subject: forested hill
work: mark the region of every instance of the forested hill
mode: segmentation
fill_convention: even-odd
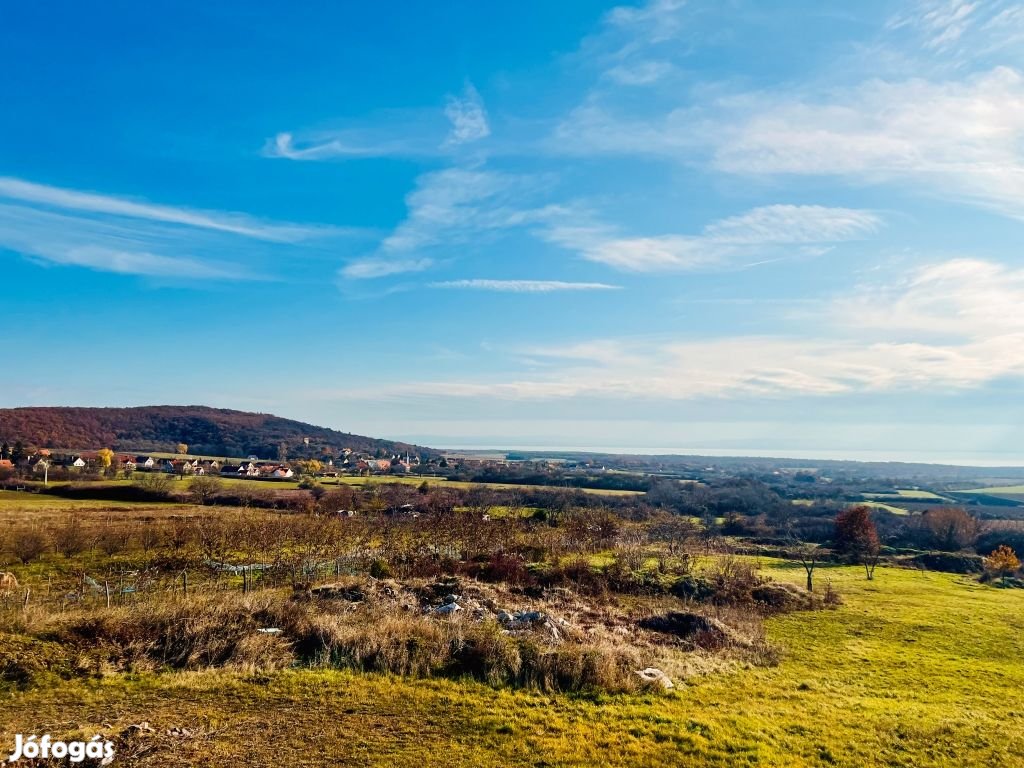
[[[393,453],[434,454],[431,450],[408,444],[355,435],[271,415],[199,406],[146,406],[127,408],[39,407],[0,409],[0,439],[9,443],[20,441],[27,446],[79,450],[107,447],[122,451],[173,451],[178,443],[185,443],[192,455],[245,457],[251,454],[266,458],[276,457],[282,444],[290,457],[321,456],[326,448],[335,454],[345,448],[372,454]]]

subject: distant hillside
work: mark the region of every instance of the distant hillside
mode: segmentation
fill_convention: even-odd
[[[78,450],[103,447],[124,451],[173,451],[178,443],[188,444],[190,454],[197,455],[274,458],[283,443],[290,458],[321,456],[325,447],[335,453],[345,448],[372,454],[379,452],[393,453],[434,454],[431,450],[408,444],[349,434],[271,415],[199,406],[145,406],[128,408],[45,407],[0,409],[0,439],[12,443],[19,440],[28,446]]]

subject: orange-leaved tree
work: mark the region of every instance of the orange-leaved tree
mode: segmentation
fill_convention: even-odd
[[[1007,576],[1011,575],[1020,569],[1021,563],[1013,549],[1004,544],[995,549],[984,561],[985,571],[996,576]]]

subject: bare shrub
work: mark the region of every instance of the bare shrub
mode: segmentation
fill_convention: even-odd
[[[53,529],[52,534],[55,550],[66,558],[70,558],[82,552],[88,547],[89,539],[80,517],[74,515]]]
[[[12,534],[10,543],[12,554],[20,561],[26,565],[39,558],[49,548],[49,541],[43,530],[37,527],[25,527],[17,530]]]

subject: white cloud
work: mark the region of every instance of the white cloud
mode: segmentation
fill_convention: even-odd
[[[490,128],[486,111],[479,93],[471,84],[467,84],[461,97],[450,96],[445,107],[445,115],[451,123],[451,129],[445,144],[456,145],[477,141],[490,135]]]
[[[904,11],[893,16],[886,25],[886,30],[893,35],[903,35],[906,39],[899,42],[917,45],[925,52],[934,55],[939,62],[955,68],[965,68],[976,62],[988,61],[993,54],[999,53],[1006,60],[1021,61],[1018,47],[1024,38],[1024,5],[1017,0],[912,0]]]
[[[264,240],[289,242],[303,239],[323,232],[323,229],[295,225],[263,222],[243,214],[173,207],[119,197],[49,186],[10,177],[0,177],[0,197],[32,204],[39,204],[59,209],[149,220],[223,232]]]
[[[201,258],[189,252],[196,246],[208,252],[213,244],[219,252],[224,248],[219,238],[212,244],[193,229],[168,228],[155,224],[127,219],[94,219],[78,215],[36,209],[28,206],[0,203],[0,247],[33,259],[60,265],[75,266],[107,272],[182,280],[211,279],[249,280],[261,279],[259,268],[234,264],[222,256]]]
[[[555,226],[549,229],[546,236],[554,242],[580,251],[584,258],[624,270],[642,272],[695,270],[716,267],[774,249],[792,246],[802,253],[801,247],[828,244],[859,239],[868,236],[882,226],[879,217],[868,211],[818,206],[772,205],[754,209],[744,214],[712,222],[701,234],[691,236],[674,234],[649,237],[619,237],[605,227]]]
[[[550,215],[546,209],[524,207],[524,199],[532,193],[535,181],[529,177],[513,175],[472,168],[454,167],[421,175],[417,180],[416,187],[406,198],[408,214],[380,244],[375,252],[341,269],[341,276],[351,278],[369,278],[397,274],[403,271],[422,271],[437,260],[430,254],[442,249],[446,252],[480,242],[493,233],[542,221]]]
[[[351,262],[343,267],[340,271],[341,276],[351,279],[366,279],[384,277],[400,274],[423,271],[429,269],[435,262],[429,258],[399,258],[371,257]]]
[[[617,65],[605,71],[605,75],[618,84],[630,86],[638,86],[649,85],[662,79],[673,70],[673,65],[666,61],[657,61],[645,60],[634,63]]]
[[[853,291],[854,298],[838,297],[817,317],[811,319],[815,333],[796,336],[778,335],[729,337],[679,341],[622,340],[606,339],[516,352],[563,362],[531,378],[507,374],[497,381],[419,382],[388,391],[392,395],[406,395],[551,400],[576,397],[619,399],[684,400],[696,398],[768,398],[904,391],[943,392],[972,389],[1006,377],[1024,378],[1024,315],[1016,310],[1024,304],[1024,272],[981,260],[957,259],[922,268],[895,285],[864,285]]]
[[[923,35],[925,47],[943,51],[955,44],[973,24],[977,17],[978,3],[965,0],[916,0],[907,14],[897,16],[890,20],[887,26],[891,29],[910,27],[920,30]]]
[[[667,158],[687,164],[705,158],[715,170],[734,174],[844,177],[863,184],[891,183],[905,185],[931,197],[936,195],[990,208],[1016,218],[1024,218],[1024,77],[1012,68],[1000,67],[950,82],[913,79],[898,81],[870,80],[854,88],[830,90],[827,94],[780,92],[751,93],[715,99],[698,108],[664,106],[642,119],[620,117],[607,107],[591,103],[576,109],[558,126],[548,146],[562,154],[614,154]]]
[[[593,291],[616,290],[621,286],[591,282],[572,282],[549,280],[504,280],[482,279],[462,279],[458,280],[431,283],[429,287],[442,288],[463,289],[519,293],[542,293],[572,291]]]
[[[734,173],[850,176],[868,182],[909,182],[927,193],[938,193],[992,207],[1010,215],[1024,219],[1024,77],[1011,69],[999,68],[960,82],[935,83],[919,80],[891,83],[872,81],[823,101],[762,96],[738,100],[735,121],[718,125],[715,130],[713,163],[718,169]]]

